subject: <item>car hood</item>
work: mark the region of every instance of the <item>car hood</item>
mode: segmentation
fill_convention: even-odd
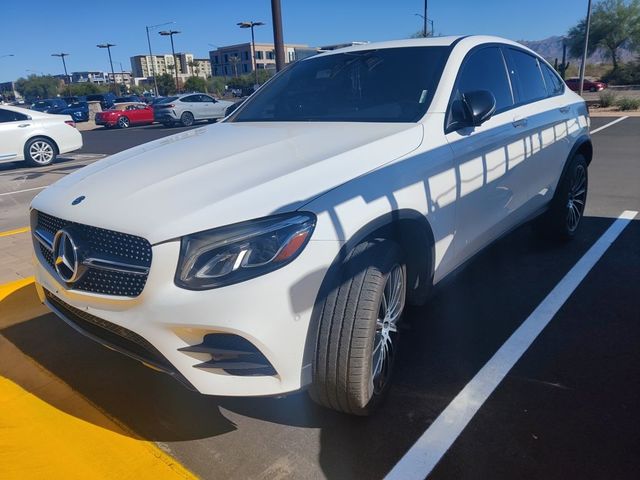
[[[423,130],[421,124],[343,123],[222,123],[187,131],[132,148],[92,164],[65,177],[39,194],[32,203],[33,208],[76,222],[142,236],[155,243],[203,230],[277,213],[296,210],[325,192],[414,150],[422,142]],[[83,196],[87,198],[73,206],[73,200]]]

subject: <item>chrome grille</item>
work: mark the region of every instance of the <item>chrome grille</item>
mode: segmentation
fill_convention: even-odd
[[[146,239],[136,236],[68,221],[38,211],[36,212],[34,232],[44,233],[52,238],[60,229],[71,227],[80,234],[83,242],[83,247],[91,259],[99,261],[91,264],[84,275],[69,287],[73,289],[108,295],[134,297],[140,295],[146,283],[148,269],[151,265],[152,255],[151,245]],[[39,241],[38,245],[43,258],[50,267],[54,268],[54,256],[49,245]],[[131,266],[133,271],[120,271],[127,268],[110,268],[108,264],[127,265]]]

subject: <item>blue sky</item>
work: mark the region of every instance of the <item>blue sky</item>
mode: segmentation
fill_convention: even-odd
[[[130,69],[129,57],[147,52],[145,26],[170,21],[177,22],[170,27],[184,32],[175,37],[176,50],[194,53],[198,57],[208,57],[209,43],[221,46],[250,40],[249,30],[240,30],[235,23],[246,20],[264,21],[268,25],[256,29],[256,41],[273,41],[269,0],[155,0],[115,1],[67,0],[23,0],[3,2],[0,35],[0,56],[11,53],[16,56],[0,58],[0,81],[7,81],[32,73],[63,73],[60,58],[50,57],[51,53],[64,51],[72,55],[66,58],[69,71],[109,69],[107,51],[96,48],[97,43],[108,42],[118,44],[113,49],[114,67],[118,70],[120,61],[126,70]],[[423,0],[282,0],[285,42],[319,45],[355,40],[377,41],[404,38],[421,28],[421,19],[413,14],[422,11]],[[537,40],[564,33],[586,13],[587,0],[538,0],[534,1],[494,0],[429,0],[429,17],[434,19],[436,34],[493,34],[513,39]],[[169,39],[152,33],[153,53],[170,52]]]

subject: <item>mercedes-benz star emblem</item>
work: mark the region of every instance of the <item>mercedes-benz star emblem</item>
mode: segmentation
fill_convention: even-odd
[[[62,280],[67,283],[72,283],[78,280],[82,274],[84,269],[82,268],[79,250],[69,231],[62,229],[55,234],[53,243],[54,263],[55,269]]]

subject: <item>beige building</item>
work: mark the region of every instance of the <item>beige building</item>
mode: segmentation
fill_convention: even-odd
[[[246,43],[221,47],[216,50],[209,52],[212,72],[212,76],[237,76],[247,74],[254,71],[253,62],[254,57],[257,70],[275,67],[275,52],[274,45],[269,43],[255,43],[255,53],[254,55],[252,43]],[[285,63],[296,61],[295,48],[304,48],[308,45],[298,44],[285,44]]]
[[[174,64],[174,58],[172,54],[150,55],[138,55],[131,58],[132,73],[133,77],[146,78],[154,77],[154,67],[156,75],[168,74],[175,75]],[[176,53],[175,58],[179,76],[200,76],[206,78],[211,76],[211,65],[209,59],[196,59],[192,53]]]

